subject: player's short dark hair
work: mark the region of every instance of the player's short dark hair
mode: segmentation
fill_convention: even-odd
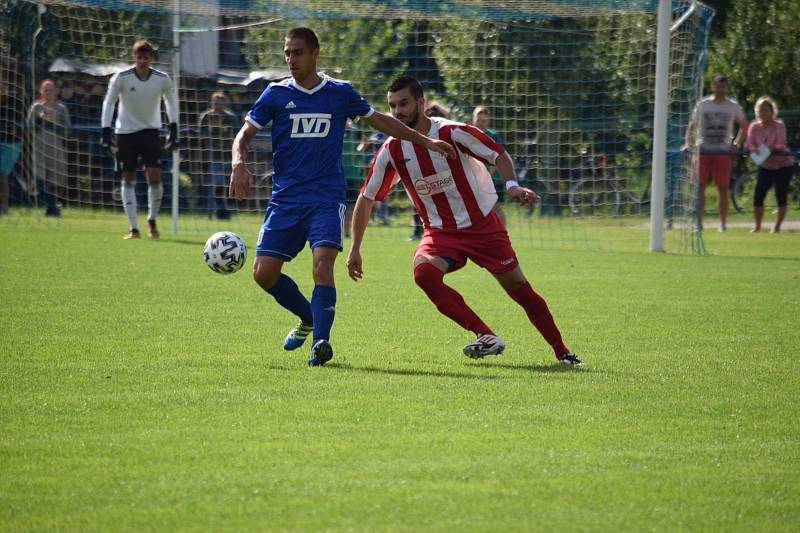
[[[299,38],[304,40],[312,51],[320,48],[319,40],[315,32],[309,28],[305,27],[297,27],[288,31],[285,37],[287,39]]]
[[[142,53],[146,53],[150,55],[154,55],[154,46],[148,41],[143,39],[141,40],[137,40],[133,45],[132,49],[134,54]]]
[[[389,87],[388,92],[394,93],[404,89],[408,89],[414,99],[418,99],[424,97],[424,90],[422,84],[415,78],[411,76],[400,76],[392,81]]]
[[[728,77],[722,74],[716,74],[712,79],[713,84],[714,83],[729,83]]]

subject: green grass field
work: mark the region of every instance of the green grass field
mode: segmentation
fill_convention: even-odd
[[[796,531],[800,525],[800,457],[798,319],[800,304],[800,232],[751,235],[743,227],[706,237],[716,257],[605,251],[542,250],[523,244],[516,246],[526,273],[547,300],[569,344],[587,363],[583,369],[561,368],[522,312],[487,275],[474,265],[447,278],[509,344],[503,356],[472,362],[460,353],[471,336],[441,316],[412,282],[409,268],[414,244],[398,239],[369,239],[364,250],[366,279],[356,285],[347,278],[342,257],[337,266],[339,304],[333,339],[335,359],[323,368],[306,367],[307,350],[285,353],[280,344],[295,320],[256,287],[247,270],[226,278],[210,272],[201,261],[205,234],[166,235],[160,242],[121,240],[125,220],[120,215],[53,222],[27,219],[1,222],[0,291],[0,530],[129,530],[432,531],[683,530]],[[307,294],[310,290],[310,256],[307,251],[286,267]],[[252,247],[256,223],[237,228]]]

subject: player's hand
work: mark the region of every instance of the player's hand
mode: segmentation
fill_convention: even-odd
[[[169,132],[168,137],[164,146],[163,150],[167,152],[176,150],[179,146],[178,132],[176,123],[169,123]]]
[[[448,158],[455,158],[456,154],[455,149],[448,143],[444,141],[440,140],[430,139],[430,141],[426,147],[428,149],[438,153]]]
[[[362,278],[363,274],[362,263],[362,258],[359,250],[350,249],[346,262],[349,277],[355,281],[357,281]]]
[[[112,143],[113,131],[111,127],[102,127],[101,145],[105,150],[111,151],[112,147]]]
[[[229,187],[229,197],[238,199],[245,198],[249,198],[251,194],[251,184],[253,180],[253,176],[247,168],[246,164],[240,163],[241,164],[234,165],[232,170]]]
[[[522,205],[535,203],[540,200],[540,196],[532,190],[525,187],[518,186],[510,188],[507,192],[508,196],[514,201]]]

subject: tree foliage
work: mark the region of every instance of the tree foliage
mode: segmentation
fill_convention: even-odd
[[[800,3],[795,0],[774,0],[767,2],[756,0],[733,0],[733,11],[727,18],[725,36],[712,45],[707,79],[717,73],[723,73],[729,77],[732,94],[742,106],[748,116],[753,117],[752,107],[759,96],[768,95],[776,100],[786,125],[790,145],[796,148],[800,147],[800,86],[797,82],[800,77],[800,47],[798,43],[798,31],[800,27]]]

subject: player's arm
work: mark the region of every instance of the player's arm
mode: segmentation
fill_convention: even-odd
[[[115,74],[110,80],[106,95],[103,101],[101,119],[101,127],[102,133],[101,144],[104,148],[109,149],[112,143],[112,123],[114,111],[119,97],[119,74]]]
[[[778,122],[778,130],[777,137],[775,141],[774,150],[777,151],[787,151],[786,138],[786,130],[784,122]]]
[[[441,154],[449,158],[456,157],[455,150],[447,143],[443,141],[432,139],[408,127],[404,124],[390,115],[376,111],[364,119],[370,126],[385,133],[389,136],[399,139],[409,141]]]
[[[754,151],[757,148],[753,142],[753,131],[756,126],[757,122],[755,120],[748,126],[747,139],[743,147],[745,151],[750,152]]]
[[[747,120],[742,113],[737,119],[738,131],[733,143],[737,148],[741,148],[747,133],[749,126],[749,124]]]
[[[472,157],[477,159],[484,163],[495,167],[503,180],[509,197],[513,200],[521,204],[533,203],[539,200],[539,196],[532,190],[526,187],[522,187],[516,180],[516,174],[513,161],[504,147],[479,129],[473,126],[465,125],[452,130],[452,140]]]
[[[363,275],[362,258],[360,252],[361,244],[369,222],[370,217],[375,201],[365,197],[362,192],[359,196],[355,205],[351,225],[351,246],[346,260],[346,264],[350,278],[357,282]]]
[[[495,165],[501,177],[504,181],[508,196],[513,200],[521,204],[534,203],[540,199],[539,195],[532,190],[526,187],[520,186],[516,180],[516,176],[513,161],[506,151],[499,155],[495,161]]]
[[[169,134],[164,147],[165,152],[177,149],[179,146],[178,132],[177,128],[178,110],[173,84],[171,78],[167,77],[165,82],[162,87],[162,96],[164,101],[169,122]]]
[[[246,156],[249,144],[258,131],[256,127],[249,122],[245,122],[233,141],[232,150],[232,170],[229,188],[229,197],[234,198],[246,198],[250,197],[251,191],[252,175],[249,171],[246,164]]]

